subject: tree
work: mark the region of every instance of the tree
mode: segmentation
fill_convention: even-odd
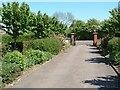
[[[119,10],[120,8],[116,9],[118,8],[116,8],[111,11],[110,12],[110,13],[112,17],[110,17],[110,21],[111,27],[113,27],[114,30],[113,30],[115,33],[115,35],[120,37],[120,15]]]
[[[111,14],[111,17],[107,20],[104,21],[102,25],[103,26],[101,26],[103,31],[108,33],[110,37],[119,36],[120,38],[120,14],[118,13],[118,9],[116,8],[108,12]]]
[[[28,5],[24,3],[23,2],[21,6],[20,7],[18,2],[9,3],[9,2],[6,4],[1,4],[3,5],[2,10],[1,17],[2,15],[2,23],[5,25],[2,25],[2,29],[7,33],[12,36],[12,37],[14,40],[14,49],[16,49],[16,39],[17,39],[19,35],[23,34],[23,32],[27,31],[28,26],[29,14],[30,10],[29,5]]]
[[[74,19],[74,15],[73,17],[72,13],[68,12],[67,13],[59,12],[55,12],[53,15],[53,17],[55,17],[62,22],[62,23],[67,25],[70,26]]]
[[[40,39],[41,38],[43,38],[51,36],[53,34],[58,34],[59,33],[64,34],[64,30],[66,30],[66,25],[63,24],[54,17],[52,17],[52,18],[47,15],[46,13],[42,15],[40,11],[38,11],[37,15],[36,15],[32,13],[31,14],[31,22],[30,20],[31,31],[34,32],[36,37]]]
[[[89,19],[86,24],[86,28],[88,32],[93,32],[94,30],[98,31],[100,28],[100,21],[97,21],[99,20],[92,18],[94,19]]]

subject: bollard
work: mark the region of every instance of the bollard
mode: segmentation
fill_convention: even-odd
[[[98,33],[95,31],[94,30],[93,37],[93,45],[96,46],[97,45]]]
[[[71,33],[71,45],[74,46],[75,46],[75,33]]]

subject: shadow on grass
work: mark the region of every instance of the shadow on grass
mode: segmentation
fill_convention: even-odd
[[[89,83],[91,85],[99,86],[99,88],[120,88],[120,78],[117,76],[107,75],[109,76],[103,77],[97,77],[97,79],[89,80],[82,81],[85,83]]]

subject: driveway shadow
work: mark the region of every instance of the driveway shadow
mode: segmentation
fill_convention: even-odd
[[[89,83],[91,85],[99,86],[99,88],[116,88],[120,88],[120,78],[117,76],[107,75],[109,76],[103,77],[98,77],[95,79],[82,81],[85,83]],[[106,90],[107,89],[105,89],[105,90]],[[117,89],[115,89],[115,90],[116,90]]]
[[[109,59],[101,58],[90,58],[92,59],[84,60],[90,63],[106,63],[104,64],[109,65]]]

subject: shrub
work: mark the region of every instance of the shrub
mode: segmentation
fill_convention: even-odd
[[[115,56],[115,60],[120,66],[120,52],[117,52]]]
[[[28,33],[24,33],[24,34],[19,36],[16,41],[19,42],[33,40],[35,38],[34,35],[35,34],[30,32]],[[13,38],[9,35],[8,34],[4,34],[3,36],[2,34],[2,42],[5,43],[9,43],[14,42]]]
[[[8,43],[13,42],[13,40],[11,36],[7,34],[3,34],[5,35],[2,35],[2,42],[4,43]]]
[[[11,45],[7,44],[9,43],[4,44],[6,43],[2,44],[2,55],[4,55],[8,52],[13,51],[11,49]]]
[[[48,52],[43,52],[39,50],[33,50],[31,49],[27,51],[23,54],[26,56],[27,64],[28,68],[29,67],[35,64],[40,64],[52,58],[52,54]]]
[[[111,39],[110,39],[108,43],[108,48],[107,48],[111,59],[112,61],[116,60],[117,61],[116,59],[118,58],[119,60],[119,55],[120,47],[119,42],[119,38],[115,37]]]
[[[109,54],[108,51],[108,42],[111,38],[107,36],[108,37],[106,37],[101,40],[101,46],[100,46],[102,50],[103,50],[102,55],[104,55],[104,56]]]
[[[32,49],[33,41],[31,40],[27,41],[23,41],[23,48],[22,52],[24,52],[30,49]]]
[[[33,50],[31,49],[27,51],[23,54],[25,55],[27,60],[28,60],[27,63],[28,68],[29,67],[35,64],[39,64],[43,62],[42,57],[41,59],[42,55],[42,52],[39,50]]]
[[[26,68],[25,62],[25,58],[24,55],[23,55],[18,51],[12,51],[14,52],[10,52],[6,53],[2,60],[4,61],[2,62],[5,62],[9,64],[12,63],[16,64],[18,66],[20,66],[18,67],[22,70]]]
[[[101,42],[101,45],[102,49],[106,49],[107,48],[108,42],[111,38],[109,37],[104,37]]]
[[[42,51],[46,51],[52,53],[50,54],[54,54],[54,55],[59,53],[62,47],[62,45],[60,41],[56,39],[52,38],[47,38],[43,39],[38,39],[33,42],[33,44],[32,48],[36,50],[38,50],[38,49]]]
[[[56,35],[53,37],[57,39],[57,40],[61,42],[62,46],[62,48],[60,49],[64,50],[68,48],[69,46],[65,39],[63,35],[59,34],[57,35]]]
[[[52,54],[48,52],[44,52],[44,54],[46,58],[47,61],[51,59],[52,59]]]
[[[0,76],[2,77],[2,82],[7,84],[13,81],[14,79],[15,81],[15,78],[19,76],[21,73],[21,69],[14,63],[9,63],[3,62],[2,65],[2,72]]]
[[[102,49],[101,44],[101,40],[98,40],[97,47],[99,50]]]

